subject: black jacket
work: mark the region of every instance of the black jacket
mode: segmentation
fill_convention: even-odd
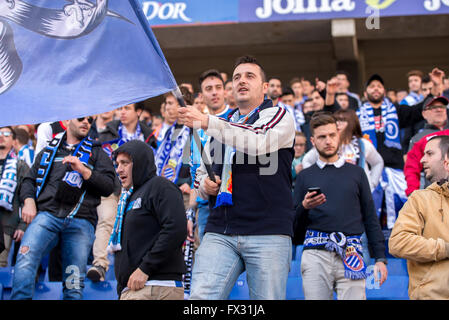
[[[114,152],[114,158],[120,153],[125,153],[131,156],[133,163],[133,169],[132,174],[134,191],[127,206],[129,210],[124,214],[122,227],[121,250],[115,253],[115,273],[117,281],[117,291],[119,295],[126,286],[130,276],[138,268],[148,275],[150,280],[169,280],[182,281],[182,276],[185,272],[185,265],[182,251],[182,247],[187,235],[187,224],[182,195],[178,187],[167,179],[157,176],[153,151],[141,141],[134,140],[126,143]]]
[[[87,191],[83,201],[75,217],[85,219],[92,223],[95,227],[97,220],[97,212],[96,208],[100,203],[101,196],[109,196],[113,191],[115,172],[112,162],[107,155],[102,149],[100,145],[93,145],[89,162],[93,168],[91,177],[83,182],[82,188]],[[67,216],[72,210],[74,206],[62,202],[55,197],[66,172],[70,170],[68,164],[62,164],[62,158],[72,153],[64,147],[64,142],[62,141],[59,147],[44,186],[39,196],[36,201],[38,212],[47,211],[53,215],[62,218]],[[42,156],[46,149],[44,148],[37,156],[33,165],[23,180],[20,192],[21,205],[27,197],[35,199],[36,191],[36,179]]]
[[[119,129],[120,121],[118,120],[114,120],[107,123],[104,131],[99,134],[98,139],[99,143],[103,143],[114,140],[119,138],[118,127]],[[139,121],[140,126],[146,143],[147,143],[151,146],[156,149],[157,147],[157,143],[156,139],[153,134],[153,130],[149,127],[143,122]]]
[[[98,134],[97,142],[101,143],[105,143],[114,140],[118,139],[119,137],[118,129],[120,124],[120,120],[114,120],[107,123],[104,131]],[[140,121],[139,122],[146,144],[147,143],[156,150],[157,148],[157,141],[154,135],[152,130],[144,122]],[[119,178],[117,176],[114,182],[114,192],[116,195],[120,194],[120,188],[121,190]]]
[[[3,229],[5,234],[12,236],[17,229],[25,231],[28,225],[21,219],[19,214],[21,205],[20,204],[20,199],[19,195],[23,179],[26,175],[30,169],[26,163],[22,160],[18,160],[17,167],[17,186],[14,194],[13,203],[13,210],[9,211],[4,208],[0,207],[0,215],[2,218]],[[1,165],[4,166],[4,164]]]

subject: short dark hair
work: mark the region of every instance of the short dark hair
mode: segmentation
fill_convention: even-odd
[[[135,111],[142,110],[142,112],[145,108],[144,103],[142,102],[136,102],[138,103],[134,103],[134,104]]]
[[[255,57],[247,55],[246,56],[242,56],[236,59],[233,70],[235,70],[239,65],[244,64],[253,64],[258,65],[261,71],[261,74],[263,82],[266,82],[267,80],[266,72],[265,71],[261,64],[257,61]]]
[[[16,128],[13,132],[13,138],[17,140],[18,140],[21,145],[26,145],[28,142],[30,138],[29,133],[25,130],[20,128]]]
[[[3,126],[5,127],[1,127],[0,129],[2,129],[6,128],[10,130],[12,134],[12,138],[15,139],[16,139],[16,135],[14,129],[10,126]]]
[[[194,100],[193,95],[186,87],[182,86],[180,87],[179,88],[181,93],[184,100],[187,105],[192,105]],[[170,92],[166,92],[163,96],[163,102],[165,103],[167,98],[171,96],[175,98],[178,102],[177,98],[172,91],[168,91]],[[164,105],[164,109],[165,111],[165,107]]]
[[[288,95],[293,95],[294,97],[294,93],[293,90],[289,87],[284,87],[282,90],[281,98],[282,97]]]
[[[335,74],[335,76],[341,75],[345,75],[347,80],[349,81],[349,73],[343,70],[338,70]]]
[[[200,75],[199,80],[199,84],[200,90],[201,92],[201,86],[204,80],[210,77],[215,77],[219,79],[223,84],[224,87],[225,83],[219,71],[215,69],[210,69],[205,71]]]
[[[347,96],[349,99],[349,95],[345,92],[337,92],[335,95],[335,97],[342,96]]]
[[[411,71],[407,73],[407,78],[408,78],[412,76],[417,76],[421,78],[421,80],[424,76],[424,73],[422,71],[418,70],[411,70]]]
[[[181,88],[180,86],[180,90],[182,94],[184,100],[187,105],[192,105],[194,101],[193,94],[189,91],[187,87],[182,86]]]
[[[290,80],[290,86],[294,86],[292,85],[296,83],[301,83],[301,79],[298,77],[294,77],[294,78]]]
[[[425,75],[422,79],[422,84],[426,83],[430,83],[432,81],[429,75]]]
[[[268,78],[267,82],[270,82],[272,80],[279,80],[282,84],[282,79],[281,81],[280,77],[274,76],[272,76]]]
[[[302,77],[301,82],[309,82],[311,86],[312,85],[313,87],[313,81],[307,78],[303,78]]]
[[[445,135],[440,135],[438,136],[434,136],[430,138],[427,142],[434,140],[439,140],[439,146],[442,156],[442,160],[444,160],[445,156],[446,155],[449,159],[449,136]]]
[[[322,126],[330,124],[335,124],[336,126],[336,120],[334,116],[330,113],[328,112],[319,111],[314,113],[310,122],[310,128],[312,137],[314,134],[315,129]]]

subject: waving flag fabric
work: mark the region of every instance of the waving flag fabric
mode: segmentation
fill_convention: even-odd
[[[138,0],[0,0],[0,126],[9,125],[28,124],[69,119],[105,112],[129,103],[137,102],[176,89],[176,83],[157,41],[148,24]]]

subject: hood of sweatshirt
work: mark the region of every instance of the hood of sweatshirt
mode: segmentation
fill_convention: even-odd
[[[129,155],[133,163],[132,176],[134,189],[137,189],[147,181],[156,175],[156,169],[154,155],[153,151],[149,145],[139,140],[133,140],[124,144],[114,151],[113,155],[113,159],[116,159],[118,154],[125,153]]]

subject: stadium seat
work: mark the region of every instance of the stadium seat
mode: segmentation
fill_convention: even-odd
[[[408,284],[409,280],[408,276],[394,276],[389,275],[388,278],[383,285],[378,288],[372,288],[373,286],[370,287],[367,282],[367,286],[366,295],[368,300],[409,300],[408,293]]]
[[[242,275],[239,278],[233,288],[229,296],[229,300],[249,300],[249,290],[248,285],[246,279],[246,274],[245,272],[245,277],[241,279]]]
[[[1,283],[0,286],[0,300],[3,300],[3,287]]]
[[[297,260],[292,260],[288,277],[300,277],[301,275],[301,261]]]
[[[3,288],[12,288],[13,275],[14,271],[14,267],[3,267],[5,268],[0,268],[0,284],[2,284]]]
[[[117,284],[116,281],[107,281],[99,282],[95,283],[90,281],[85,281],[85,287],[83,291],[83,300],[118,300],[118,295],[116,291]]]
[[[62,300],[63,295],[62,290],[62,283],[60,282],[40,282],[36,284],[33,300]]]
[[[106,273],[105,277],[105,281],[115,281],[116,279],[114,270],[114,266],[115,265],[111,264],[110,263],[108,271]]]
[[[407,261],[406,259],[393,258],[389,258],[387,262],[388,262],[387,266],[388,270],[388,275],[403,276],[408,276]]]
[[[292,245],[292,260],[295,260],[296,258],[296,251],[297,245]]]
[[[7,264],[8,266],[12,266],[13,259],[15,247],[16,245],[15,241],[12,241],[10,250],[8,255]]]
[[[289,277],[287,281],[287,286],[286,299],[289,300],[304,300],[304,296],[302,284],[302,278],[299,276],[295,277]]]
[[[300,261],[302,256],[303,246],[304,245],[299,245],[297,246],[296,247],[296,252],[294,261],[295,260]]]

